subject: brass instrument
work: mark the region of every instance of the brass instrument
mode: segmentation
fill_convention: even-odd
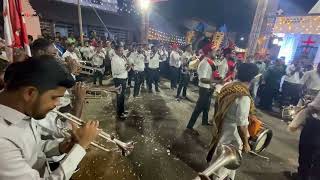
[[[223,167],[224,167],[231,170],[235,170],[240,167],[242,158],[238,150],[238,149],[231,145],[221,145],[217,147],[217,154],[216,154],[218,158],[214,161],[214,163],[210,165],[207,169],[200,173],[199,174],[194,180],[210,180],[209,176],[214,175],[218,177],[220,177],[214,173],[218,170]]]
[[[86,91],[86,95],[85,99],[101,99],[106,97],[108,93],[112,93],[121,94],[122,90],[122,86],[117,86],[119,87],[113,87],[108,89],[98,88],[90,88],[90,89]],[[70,98],[74,98],[74,95],[69,95]]]
[[[126,156],[130,154],[134,148],[134,142],[131,141],[126,143],[114,138],[114,136],[110,135],[105,132],[101,131],[98,136],[104,139],[117,145],[123,156]],[[57,115],[62,117],[75,124],[81,126],[85,123],[84,121],[68,113],[65,114],[60,112],[56,110],[52,110],[52,112],[56,113]],[[91,145],[102,150],[108,152],[112,150],[107,149],[101,145],[94,142],[91,142]],[[65,135],[70,136],[70,133],[69,133],[71,129],[67,127],[58,127],[58,124],[56,128],[61,129],[61,130]]]

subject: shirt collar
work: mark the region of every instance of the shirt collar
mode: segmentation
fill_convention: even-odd
[[[4,105],[0,104],[0,116],[7,121],[13,124],[17,124],[21,122],[21,120],[31,119],[30,118],[30,117],[16,110]]]

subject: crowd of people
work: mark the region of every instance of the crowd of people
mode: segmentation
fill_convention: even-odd
[[[194,50],[191,44],[180,48],[175,44],[168,46],[159,43],[147,44],[130,43],[126,44],[109,40],[101,40],[94,37],[85,40],[83,46],[72,34],[67,38],[62,38],[57,33],[55,38],[39,38],[35,40],[29,37],[32,57],[28,57],[22,52],[17,49],[13,55],[14,64],[2,60],[0,66],[1,73],[0,84],[2,90],[0,94],[0,179],[39,179],[44,176],[50,179],[69,179],[86,153],[86,149],[99,133],[99,121],[89,121],[79,128],[62,120],[57,120],[58,115],[51,110],[55,109],[64,112],[69,112],[80,119],[88,87],[84,82],[92,82],[97,86],[103,86],[103,79],[111,75],[115,88],[123,89],[117,95],[117,103],[116,112],[119,119],[125,120],[128,116],[128,112],[125,108],[126,89],[133,88],[133,98],[141,97],[141,88],[145,85],[149,93],[158,93],[161,89],[159,85],[161,74],[170,79],[170,88],[176,92],[176,100],[188,99],[188,88],[190,80],[194,77],[198,79],[199,96],[186,129],[196,136],[200,133],[193,128],[198,118],[202,112],[202,126],[212,126],[214,134],[207,160],[211,162],[217,148],[220,144],[231,144],[241,152],[251,152],[249,140],[248,128],[255,114],[255,104],[266,110],[272,110],[274,100],[281,93],[279,100],[281,106],[289,104],[297,105],[302,93],[317,93],[320,89],[320,64],[314,70],[309,67],[302,67],[301,62],[295,61],[286,67],[283,59],[277,59],[271,62],[259,60],[249,63],[238,60],[233,48],[214,49],[211,44],[206,45],[200,49]],[[66,138],[61,129],[57,128],[57,123],[72,129],[71,136]],[[225,174],[233,180],[236,172],[222,168],[218,174]],[[42,171],[48,157],[52,163],[47,171]],[[210,123],[209,114],[210,109],[214,110],[214,121]],[[215,102],[215,107],[210,107],[212,98]],[[313,161],[306,165],[317,165]],[[75,98],[69,98],[71,93]],[[90,73],[83,70],[90,69]],[[6,59],[4,54],[1,58]]]

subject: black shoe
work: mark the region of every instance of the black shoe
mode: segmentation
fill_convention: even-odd
[[[197,131],[192,128],[187,128],[188,131],[193,135],[199,136],[200,135],[198,131]]]
[[[120,119],[127,119],[128,117],[128,115],[124,113],[118,116]]]
[[[213,124],[208,123],[204,124],[204,123],[201,125],[206,126],[213,126]]]

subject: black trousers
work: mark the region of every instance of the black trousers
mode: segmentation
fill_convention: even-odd
[[[202,114],[202,124],[204,125],[208,124],[208,115],[211,102],[212,93],[213,93],[211,89],[200,87],[199,90],[199,97],[198,99],[194,110],[187,126],[187,128],[193,128],[193,127],[197,120],[201,112]]]
[[[122,90],[120,94],[117,94],[117,115],[119,116],[123,114],[125,110],[125,93],[126,89],[127,79],[123,79],[116,78],[112,79],[114,80],[115,87],[117,87],[122,86]]]
[[[99,82],[99,86],[100,84],[102,87],[103,74],[99,71],[95,71],[93,75],[93,81],[95,85],[98,79]]]
[[[265,110],[272,110],[272,107],[273,101],[277,95],[278,93],[278,88],[271,87],[266,84],[264,89],[262,90],[261,95],[260,104],[259,102],[260,107],[264,109]]]
[[[148,74],[149,76],[148,71],[149,73],[149,63],[145,63],[144,76],[144,78],[142,82],[144,85],[145,81],[147,85],[149,78]]]
[[[153,69],[149,68],[148,73],[148,89],[151,90],[152,90],[152,84],[155,84],[155,89],[157,90],[159,89],[158,85],[160,76],[159,78],[159,69],[157,68],[158,69]]]
[[[290,83],[286,81],[285,80],[282,86],[282,93],[281,104],[282,106],[289,105],[294,105],[294,106],[298,104],[300,98],[301,90],[301,86],[300,84],[296,84]]]
[[[177,88],[177,84],[179,79],[179,68],[178,68],[171,66],[170,65],[170,69],[171,83],[171,88],[174,89],[172,88]]]
[[[182,96],[185,97],[186,97],[187,93],[186,94],[188,85],[189,84],[190,76],[189,74],[183,74],[181,73],[180,75],[179,84],[177,92],[177,97],[179,97],[181,93],[182,90]]]
[[[133,96],[135,97],[139,95],[140,93],[141,84],[142,84],[144,77],[144,73],[143,71],[139,72],[140,71],[135,71],[134,74],[134,82],[135,80],[134,88],[134,92]]]
[[[299,180],[319,180],[320,178],[320,120],[311,117],[306,120],[306,124],[301,132],[299,146],[299,161],[298,174]]]
[[[134,78],[134,71],[131,69],[128,73],[128,86],[132,87],[130,86],[132,86],[132,82]]]

